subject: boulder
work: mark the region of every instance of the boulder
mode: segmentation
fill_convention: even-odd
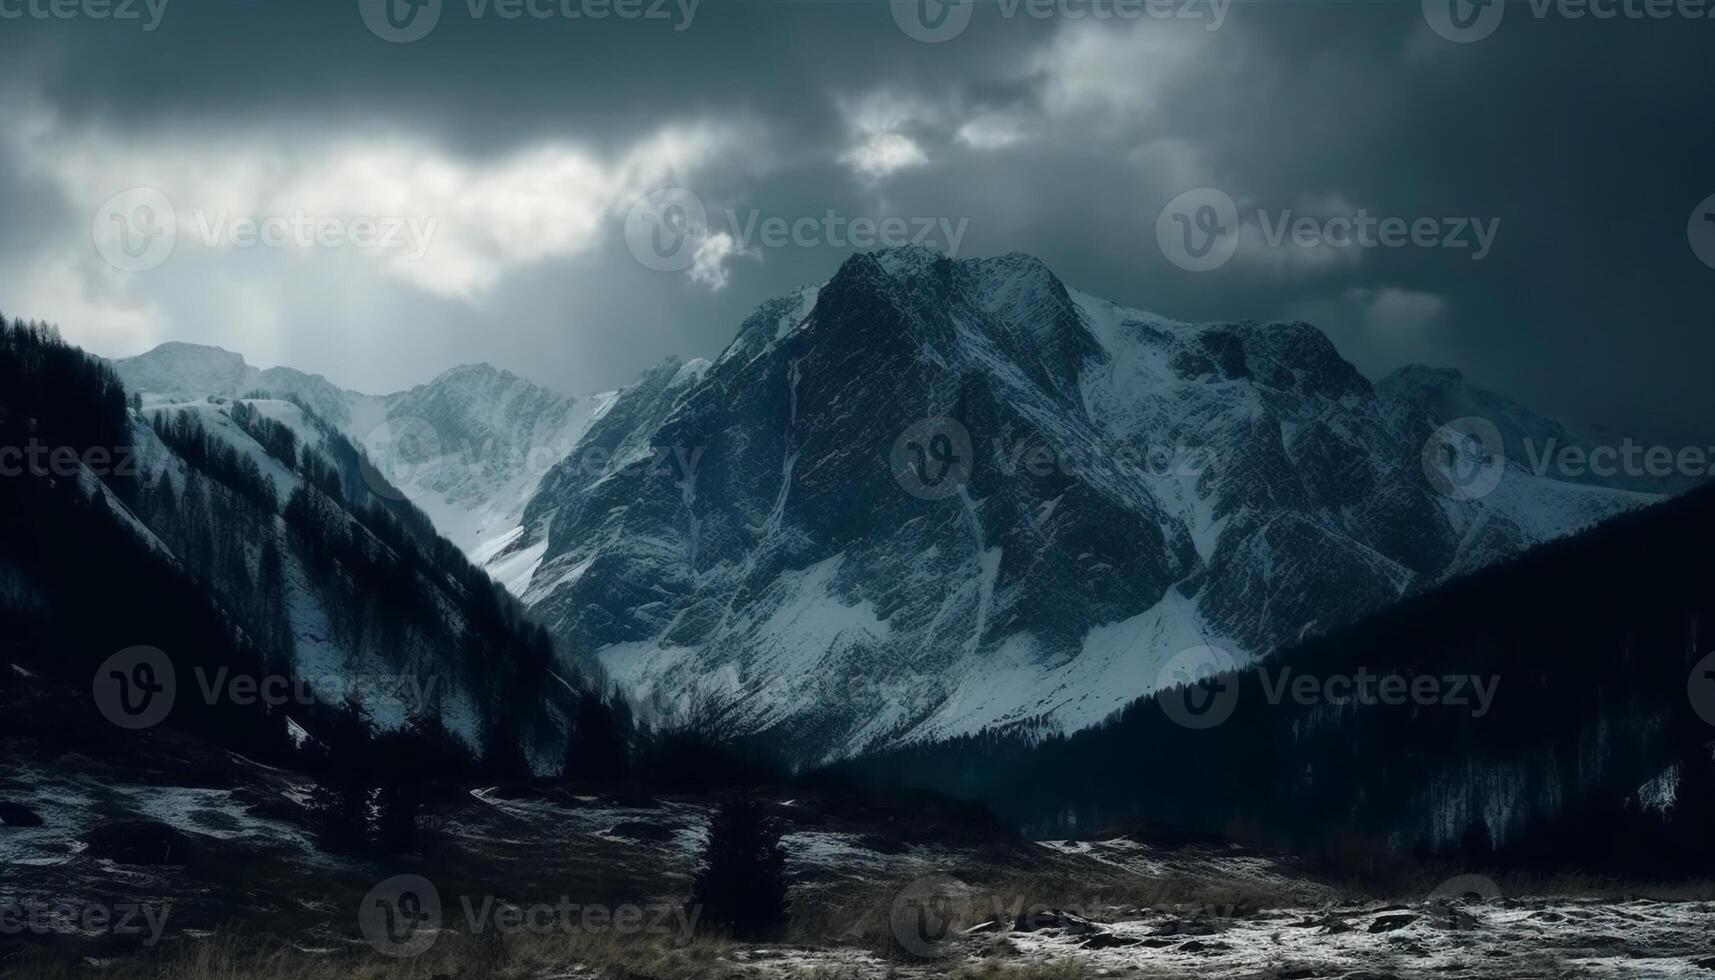
[[[195,845],[189,836],[163,823],[149,820],[132,820],[111,823],[95,828],[85,838],[87,856],[110,860],[120,864],[143,866],[183,866],[191,863],[195,852]]]
[[[31,810],[22,805],[0,799],[0,826],[17,827],[41,827],[44,822],[41,817]]]

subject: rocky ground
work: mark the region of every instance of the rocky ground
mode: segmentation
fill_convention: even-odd
[[[1176,977],[1220,978],[1715,977],[1715,906],[1694,889],[1587,897],[1467,876],[1384,902],[1314,881],[1283,859],[1226,844],[1135,833],[1078,841],[1027,842],[947,805],[921,801],[880,802],[825,788],[762,793],[787,830],[793,921],[776,943],[736,944],[714,936],[683,908],[715,799],[704,796],[615,796],[564,785],[469,787],[435,802],[423,823],[419,850],[393,859],[332,856],[318,848],[307,809],[309,781],[157,729],[122,757],[6,734],[0,725],[0,976],[74,976],[313,980],[367,977],[645,978]],[[377,927],[368,910],[397,905],[400,876],[430,885],[434,903],[413,892],[411,941]],[[521,925],[495,912],[509,905],[526,911]]]

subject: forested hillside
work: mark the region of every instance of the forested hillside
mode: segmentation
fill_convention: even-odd
[[[426,738],[449,772],[476,766],[501,775],[561,771],[576,718],[612,721],[613,714],[580,708],[593,686],[558,663],[553,643],[503,590],[477,569],[375,470],[361,451],[305,405],[275,400],[214,399],[142,410],[107,365],[62,342],[49,326],[0,321],[0,446],[11,450],[0,458],[0,629],[8,639],[0,659],[87,692],[107,658],[136,646],[154,647],[169,657],[178,684],[169,722],[260,758],[289,759],[304,744],[328,754],[337,739],[390,735]],[[297,687],[285,704],[205,693],[210,678],[289,678]],[[83,723],[91,735],[124,736],[93,712]],[[612,733],[580,744],[614,744]]]
[[[1705,659],[1715,647],[1715,491],[1703,490],[1543,547],[1246,669],[1140,700],[1093,730],[1038,741],[985,734],[862,760],[851,768],[869,780],[945,787],[987,803],[1036,834],[1058,835],[1136,821],[1156,821],[1317,853],[1347,869],[1414,854],[1455,853],[1497,864],[1653,874],[1696,874],[1714,871],[1715,771],[1711,769],[1715,684]],[[1433,681],[1435,697],[1380,699],[1379,678],[1399,677],[1396,692]],[[1163,707],[1194,704],[1213,725],[1187,728]],[[1367,676],[1372,696],[1361,704],[1354,683]]]

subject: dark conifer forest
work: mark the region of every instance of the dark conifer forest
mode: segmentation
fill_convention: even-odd
[[[1699,716],[1687,686],[1693,667],[1715,647],[1715,490],[1706,488],[1548,545],[1228,675],[1138,701],[1102,725],[1063,738],[986,734],[876,755],[840,769],[880,784],[937,786],[989,805],[1034,834],[1053,836],[1154,822],[1312,853],[1346,874],[1426,854],[1461,856],[1485,865],[1675,877],[1715,873],[1715,764],[1711,764],[1715,727]],[[1293,678],[1359,677],[1477,678],[1495,687],[1486,712],[1463,680],[1462,703],[1300,702],[1290,694]],[[1206,729],[1182,727],[1162,707],[1162,698],[1232,698],[1231,717]],[[1645,785],[1660,777],[1678,788],[1672,808],[1652,808]]]

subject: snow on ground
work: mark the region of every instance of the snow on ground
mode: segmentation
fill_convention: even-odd
[[[1039,842],[1041,846],[1057,853],[1085,857],[1143,878],[1170,878],[1248,886],[1283,895],[1291,895],[1305,904],[1327,903],[1337,895],[1333,890],[1291,873],[1278,862],[1263,855],[1247,852],[1235,847],[1212,846],[1165,849],[1124,837],[1110,839],[1089,841],[1063,840]]]
[[[1053,929],[1009,937],[1021,955],[1076,959],[1092,975],[1151,977],[1322,977],[1376,975],[1439,977],[1686,977],[1707,974],[1694,961],[1707,958],[1715,907],[1708,903],[1631,902],[1614,904],[1557,900],[1492,903],[1422,903],[1315,911],[1283,910],[1223,920],[1210,935],[1181,933],[1158,917],[1108,924],[1098,939]]]
[[[897,980],[964,975],[1269,980],[1320,978],[1693,978],[1715,970],[1715,902],[1511,897],[1353,901],[1265,856],[1220,844],[1151,845],[1129,838],[1025,844],[981,836],[961,841],[889,815],[844,810],[828,798],[770,801],[783,821],[794,907],[812,924],[795,942],[718,946],[708,975],[753,980]],[[117,896],[172,896],[168,942],[193,944],[229,926],[231,915],[304,951],[355,946],[352,907],[393,865],[325,855],[314,847],[309,828],[307,780],[229,756],[231,786],[186,786],[133,768],[62,756],[53,766],[0,760],[0,796],[40,814],[43,827],[0,826],[0,903],[43,894],[65,903]],[[672,902],[684,897],[705,843],[711,800],[606,797],[483,787],[435,807],[434,871],[464,881],[489,880],[510,899],[527,901],[634,882],[639,895]],[[158,820],[191,838],[197,858],[186,867],[142,867],[92,859],[84,842],[93,830],[117,820]],[[971,900],[971,915],[923,940],[911,902],[926,883],[946,883]],[[542,977],[598,976],[570,961]],[[1073,906],[1081,893],[1100,900]],[[1012,971],[1043,963],[1039,973]]]

